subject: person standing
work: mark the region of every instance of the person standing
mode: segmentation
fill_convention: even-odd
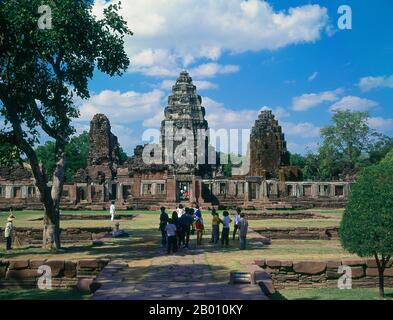
[[[162,247],[165,247],[167,243],[167,235],[165,229],[167,225],[169,218],[168,214],[165,211],[165,207],[161,207],[160,212],[161,210],[160,219],[159,229],[161,232],[162,238],[161,243]]]
[[[180,243],[184,244],[183,245],[183,248],[188,248],[192,224],[193,224],[192,210],[191,208],[191,213],[189,208],[186,208],[185,212],[182,216],[179,221],[180,229],[181,227],[181,238]]]
[[[224,211],[223,214],[223,218],[222,222],[223,226],[221,240],[222,245],[226,244],[227,247],[229,244],[230,222],[231,223],[232,221],[230,217],[228,211]]]
[[[200,216],[196,215],[195,216],[195,228],[197,236],[197,245],[202,245],[202,240],[204,227],[204,223],[202,218]]]
[[[241,218],[239,224],[239,236],[240,246],[240,250],[245,250],[246,248],[246,241],[248,230],[248,221],[244,213],[241,213]]]
[[[197,217],[202,218],[202,213],[198,204],[196,204],[195,207],[194,211],[194,215]]]
[[[116,210],[115,203],[116,202],[112,201],[110,206],[110,210],[111,220],[113,222],[115,218],[115,214]]]
[[[238,229],[239,231],[239,225],[241,217],[240,214],[241,214],[241,210],[242,209],[238,208],[237,207],[236,212],[234,219],[234,226],[233,239],[234,241],[236,236]]]
[[[165,227],[165,232],[168,240],[167,243],[167,253],[170,254],[172,250],[172,253],[175,253],[177,249],[177,239],[176,235],[177,229],[175,224],[174,224],[172,219],[168,219],[168,223]]]
[[[221,221],[219,217],[219,214],[214,210],[213,214],[212,223],[212,242],[213,244],[217,244],[219,240],[219,237],[220,229],[219,225]]]
[[[6,239],[6,249],[7,251],[12,250],[12,239],[14,230],[13,221],[15,220],[15,216],[11,214],[8,218],[7,221],[5,228],[4,234]]]
[[[172,212],[172,216],[171,218],[172,222],[176,227],[176,250],[178,247],[178,243],[180,243],[180,237],[181,237],[179,224],[179,220],[178,215],[176,211],[174,211]],[[180,247],[180,244],[179,245]]]
[[[176,210],[179,220],[185,212],[184,208],[182,204],[179,204],[178,208]]]

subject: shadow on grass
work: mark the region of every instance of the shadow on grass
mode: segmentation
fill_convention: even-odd
[[[90,295],[83,294],[75,289],[42,290],[36,289],[2,289],[0,292],[0,300],[86,300],[90,298]]]
[[[130,234],[130,238],[103,238],[103,245],[97,246],[87,243],[65,244],[63,248],[55,252],[38,246],[34,246],[23,248],[18,248],[8,252],[0,252],[0,257],[11,259],[17,258],[24,255],[33,256],[40,256],[51,255],[55,256],[68,255],[73,255],[85,258],[94,257],[98,256],[103,258],[136,260],[141,259],[148,259],[157,256],[157,251],[160,247],[161,239],[161,233],[153,228],[141,229],[127,230]],[[214,244],[209,243],[210,239],[208,236],[204,238],[202,246],[196,246],[196,235],[190,237],[190,249],[201,249],[208,253],[221,252],[233,252],[240,251],[238,240],[230,240],[230,246],[222,246],[221,242]],[[256,239],[250,239],[247,244],[247,249],[241,252],[247,253],[252,250],[267,250],[270,246],[264,246]]]

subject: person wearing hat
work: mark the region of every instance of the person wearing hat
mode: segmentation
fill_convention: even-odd
[[[12,249],[12,237],[14,228],[13,226],[13,222],[15,218],[15,216],[11,214],[8,218],[7,221],[4,234],[5,234],[6,242],[6,249],[7,251]]]

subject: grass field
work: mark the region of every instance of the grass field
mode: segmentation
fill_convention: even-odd
[[[274,294],[272,298],[274,300],[380,300],[377,288],[367,288],[347,290],[333,289],[328,289],[322,288],[320,289],[288,289],[282,290],[278,293]],[[385,300],[393,300],[393,289],[387,287],[385,290],[386,295]]]
[[[221,248],[221,245],[213,245],[209,244],[211,229],[210,225],[211,215],[206,211],[204,217],[206,226],[204,247],[206,258],[216,279],[226,280],[230,270],[243,270],[245,265],[251,264],[255,261],[263,258],[289,260],[312,260],[327,259],[332,260],[353,257],[342,249],[339,241],[315,241],[305,240],[301,241],[289,240],[274,240],[272,246],[263,246],[259,240],[249,239],[247,251],[238,251],[238,240],[231,241],[229,248]],[[55,259],[78,259],[98,257],[113,258],[121,258],[131,261],[148,259],[152,258],[160,240],[160,233],[158,229],[159,211],[130,211],[129,213],[139,215],[133,220],[120,220],[120,227],[127,230],[131,234],[131,238],[125,239],[115,239],[111,240],[103,246],[95,247],[85,244],[78,244],[64,247],[56,254],[39,247],[33,248],[18,248],[8,253],[4,252],[4,248],[0,248],[0,257],[8,259],[12,258],[21,259],[36,259],[40,258]],[[249,221],[250,227],[328,227],[338,225],[340,220],[336,218],[342,214],[342,210],[323,210],[318,212],[333,216],[331,220],[322,219],[302,220],[269,220]],[[42,227],[42,221],[30,221],[42,216],[42,212],[32,211],[15,212],[15,227]],[[111,227],[113,222],[104,220],[61,221],[61,228],[76,227]],[[63,211],[63,214],[107,214],[107,212],[98,211]],[[4,225],[7,214],[0,215],[0,224]]]

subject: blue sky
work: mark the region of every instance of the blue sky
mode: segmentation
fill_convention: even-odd
[[[171,86],[180,70],[187,69],[193,77],[203,99],[209,123],[212,128],[250,128],[262,107],[272,109],[281,123],[288,142],[289,150],[294,153],[304,153],[309,149],[315,149],[319,140],[319,129],[330,122],[332,109],[343,108],[371,112],[370,126],[388,135],[393,135],[393,37],[391,32],[393,25],[393,4],[392,0],[314,1],[291,0],[287,1],[235,0],[174,0],[169,2],[162,0],[123,0],[123,14],[135,35],[126,41],[131,67],[123,77],[110,78],[97,72],[90,84],[91,100],[80,102],[81,118],[74,122],[79,132],[88,128],[89,121],[94,113],[99,112],[107,114],[124,149],[131,155],[134,145],[142,143],[141,137],[144,130],[159,126]],[[339,30],[337,8],[345,3],[352,8],[352,30]],[[109,1],[97,0],[94,12],[98,15]]]

